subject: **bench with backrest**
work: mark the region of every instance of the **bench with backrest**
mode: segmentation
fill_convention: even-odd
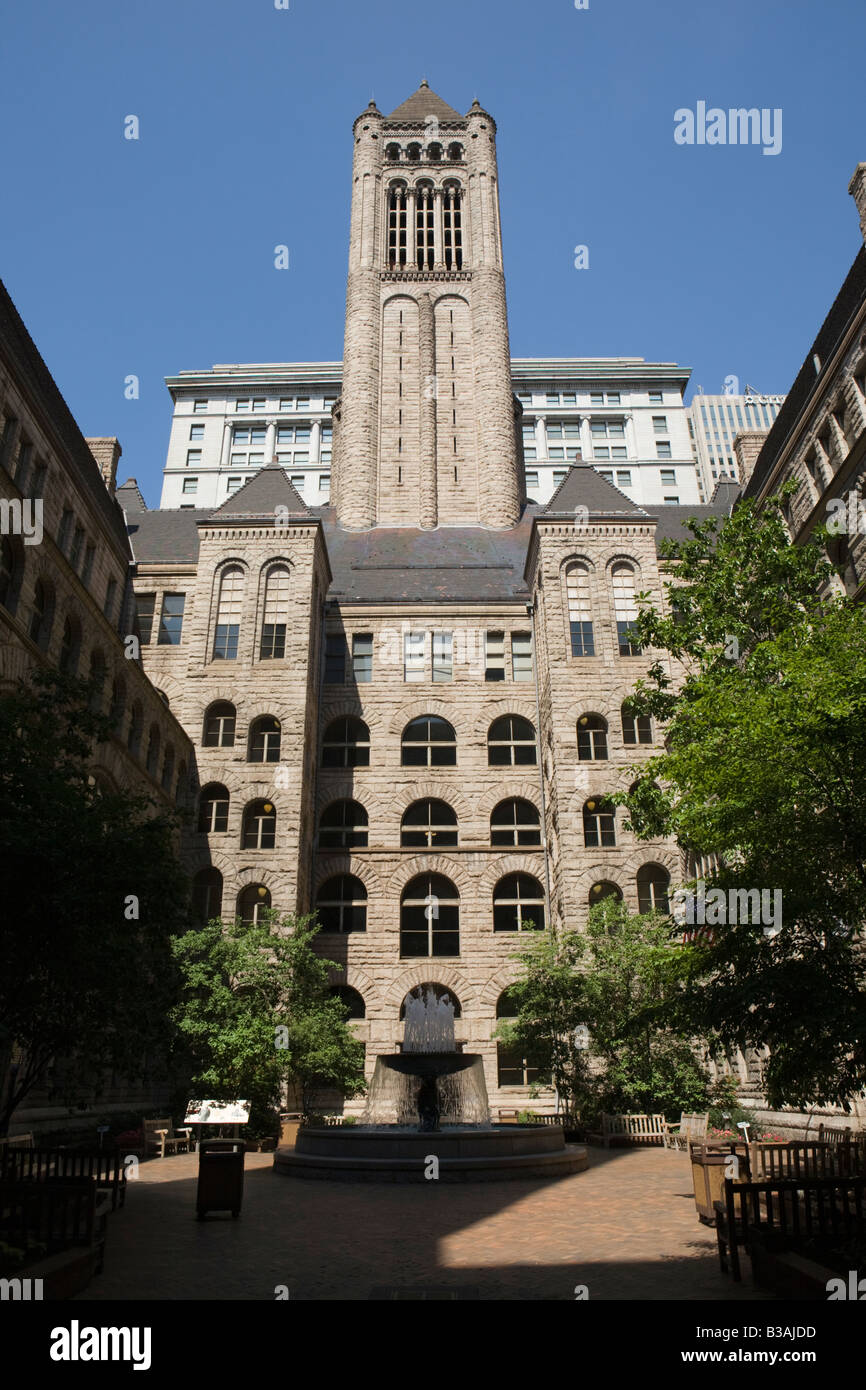
[[[613,1143],[643,1143],[660,1144],[664,1142],[665,1120],[663,1114],[613,1114],[603,1113],[601,1136],[604,1146],[608,1147]]]
[[[43,1245],[48,1255],[75,1247],[95,1247],[97,1254],[95,1273],[101,1273],[103,1266],[109,1196],[100,1192],[93,1178],[79,1177],[56,1181],[0,1182],[0,1237],[10,1245],[26,1248],[35,1244]]]
[[[187,1151],[190,1149],[192,1132],[191,1128],[174,1129],[171,1116],[152,1119],[143,1119],[142,1126],[146,1154],[154,1153],[163,1158],[168,1154]]]
[[[34,1138],[33,1134],[28,1132],[16,1135],[0,1137],[0,1155],[7,1149],[28,1149],[33,1148]]]
[[[20,1182],[59,1181],[84,1177],[93,1179],[98,1189],[109,1196],[112,1211],[124,1205],[126,1192],[126,1172],[122,1154],[110,1151],[79,1152],[61,1148],[43,1149],[36,1148],[27,1150],[19,1149],[0,1152],[0,1182]]]
[[[728,1258],[734,1281],[741,1280],[739,1247],[748,1252],[754,1239],[773,1240],[779,1247],[796,1248],[799,1243],[816,1236],[861,1237],[866,1233],[866,1176],[819,1178],[801,1177],[737,1183],[728,1177],[724,1184],[725,1200],[715,1202],[717,1240],[721,1270],[728,1273]]]
[[[855,1143],[792,1141],[783,1143],[750,1142],[745,1148],[745,1177],[753,1181],[803,1177],[826,1178],[866,1175],[866,1149]]]
[[[663,1135],[663,1140],[665,1148],[687,1151],[691,1143],[703,1143],[706,1138],[709,1119],[709,1112],[703,1114],[682,1112],[680,1122],[676,1123],[665,1123]]]

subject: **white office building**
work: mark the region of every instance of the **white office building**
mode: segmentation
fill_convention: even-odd
[[[588,462],[640,507],[697,503],[701,496],[683,394],[690,373],[672,363],[648,363],[639,358],[512,358],[512,387],[522,406],[521,426],[528,498],[546,504],[563,480],[571,462]],[[174,408],[160,507],[203,510],[219,506],[265,464],[276,460],[288,470],[293,484],[309,506],[326,504],[329,498],[333,429],[331,410],[342,390],[342,362],[216,365],[211,370],[182,372],[166,379]]]

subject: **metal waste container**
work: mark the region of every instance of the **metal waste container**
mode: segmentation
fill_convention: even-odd
[[[201,1141],[199,1145],[199,1164],[196,1206],[197,1219],[201,1220],[208,1211],[230,1210],[233,1218],[238,1217],[242,1203],[245,1153],[245,1141],[241,1139],[213,1139]]]

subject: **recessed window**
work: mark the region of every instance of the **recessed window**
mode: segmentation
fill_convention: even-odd
[[[589,572],[585,564],[576,563],[568,566],[566,573],[566,589],[569,621],[571,653],[572,657],[594,656],[594,637],[591,605]]]
[[[618,470],[616,474],[616,482],[618,487],[632,487],[632,478],[630,470]]]
[[[656,453],[658,458],[672,458],[672,453],[670,441],[664,440],[656,440]]]
[[[361,848],[368,847],[368,815],[366,809],[354,800],[342,800],[333,803],[321,814],[319,834],[319,846],[320,850]]]
[[[190,426],[189,437],[190,441],[201,441],[204,437],[204,424],[194,424]]]
[[[457,817],[452,807],[439,799],[428,799],[415,802],[405,811],[401,825],[401,848],[425,848],[429,849],[455,847],[458,843]]]
[[[523,874],[511,874],[500,880],[494,890],[494,931],[543,930],[545,925],[544,893],[540,883],[534,877]]]
[[[185,594],[173,594],[165,593],[163,597],[158,639],[158,645],[179,645],[181,640],[185,600]]]
[[[248,849],[269,850],[275,847],[276,815],[275,807],[271,802],[259,800],[251,803],[244,810],[241,848]]]
[[[452,653],[452,632],[432,632],[432,677],[434,683],[451,682],[453,672]]]
[[[240,489],[243,484],[244,480],[241,476],[230,476],[227,481],[227,495],[232,495]]]
[[[611,572],[619,654],[625,656],[640,654],[641,648],[634,626],[638,614],[635,599],[635,572],[631,565],[624,563],[614,565]]]
[[[623,706],[621,713],[623,742],[628,745],[652,743],[652,724],[649,716],[636,716],[632,714]]]
[[[578,759],[582,761],[608,760],[607,731],[607,722],[602,716],[589,714],[581,716],[578,720],[577,727]]]
[[[227,788],[221,784],[212,783],[203,788],[200,796],[198,828],[199,833],[227,833],[230,804],[230,796]]]
[[[676,474],[675,470],[662,469],[660,472],[660,478],[662,486],[671,486],[676,484]]]
[[[188,450],[186,457],[186,466],[193,466],[197,467],[201,465],[202,457],[202,450]],[[185,485],[183,490],[190,490],[194,491],[196,489],[187,489]]]
[[[554,488],[559,487],[565,479],[567,475],[567,469],[553,469],[553,484]]]
[[[182,488],[182,493],[188,495],[197,493],[198,483],[198,477],[188,477],[183,479]]]
[[[649,391],[649,403],[652,405],[658,405],[663,404],[663,393],[660,391]]]
[[[505,635],[503,631],[486,631],[485,636],[485,681],[492,682],[505,681]]]
[[[240,920],[246,925],[257,925],[265,920],[265,914],[271,909],[271,894],[267,887],[261,884],[250,884],[242,890],[237,899],[237,914]]]
[[[353,875],[341,875],[329,879],[319,888],[316,900],[316,911],[322,932],[346,933],[366,930],[367,900],[367,891],[360,879]],[[354,1012],[352,1017],[364,1017],[364,1007],[362,1001],[360,1013]],[[348,993],[355,994],[353,990],[343,987]]]
[[[356,683],[370,683],[372,679],[373,647],[373,633],[352,634],[352,664],[353,676]]]
[[[333,721],[329,724],[324,734],[322,756],[322,767],[341,767],[370,766],[370,738],[368,726],[359,718],[352,716],[346,716]]]
[[[241,612],[242,608],[244,583],[244,573],[240,567],[232,566],[223,571],[221,578],[214,640],[213,659],[232,660],[237,659]]]
[[[666,914],[670,911],[669,898],[670,874],[662,865],[652,863],[641,866],[637,874],[638,904],[640,913],[660,912]]]
[[[192,904],[193,916],[198,923],[206,923],[220,917],[222,908],[223,878],[219,870],[212,866],[199,870],[193,881]]]
[[[537,470],[526,471],[526,484],[527,488],[537,489],[539,485],[539,474]]]
[[[422,716],[411,721],[404,730],[402,736],[401,761],[403,766],[452,766],[456,764],[456,737],[453,727],[444,719],[438,716]]]
[[[488,765],[493,766],[520,765],[534,765],[537,761],[536,732],[533,725],[525,718],[515,715],[507,715],[499,718],[491,724],[488,734]]]
[[[520,848],[537,847],[541,845],[540,815],[538,809],[528,801],[519,797],[500,802],[491,815],[490,826],[491,846]]]
[[[286,566],[274,566],[267,573],[260,650],[260,660],[285,658],[289,595],[289,572]]]
[[[281,725],[279,720],[272,716],[260,716],[250,725],[248,755],[248,761],[252,763],[279,763],[281,747]]]
[[[529,682],[533,680],[532,637],[531,632],[513,632],[511,636],[512,660],[512,668],[513,680],[521,682]]]
[[[584,842],[586,847],[612,847],[616,844],[615,821],[615,807],[609,801],[599,798],[589,798],[584,805],[583,814]]]
[[[193,403],[193,409],[194,413],[206,413],[208,409],[208,403],[207,399],[196,399]]]
[[[346,677],[347,641],[344,633],[332,633],[326,635],[324,680],[326,684],[344,684]]]
[[[663,415],[659,416],[652,416],[653,428],[655,435],[666,435],[668,432],[667,417]]]
[[[414,633],[404,633],[404,682],[419,683],[424,681],[426,662],[425,658],[426,644],[426,635],[423,631]]]
[[[151,643],[156,593],[148,594],[137,594],[135,598],[139,636],[142,645],[147,645]]]
[[[228,702],[218,702],[209,707],[205,717],[202,743],[204,747],[233,747],[235,742],[236,718],[235,706]]]
[[[459,956],[459,894],[453,883],[441,874],[417,875],[405,888],[401,900],[401,918],[400,951],[401,957]]]

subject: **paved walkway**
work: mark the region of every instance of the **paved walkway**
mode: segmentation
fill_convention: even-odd
[[[766,1298],[752,1288],[749,1274],[739,1286],[719,1271],[714,1233],[696,1220],[688,1156],[650,1148],[606,1151],[591,1148],[589,1170],[548,1182],[532,1180],[472,1185],[385,1185],[302,1180],[274,1173],[271,1154],[247,1154],[243,1210],[237,1221],[222,1213],[195,1221],[197,1155],[181,1155],[142,1164],[138,1181],[128,1183],[126,1207],[110,1217],[105,1268],[80,1299],[274,1300],[276,1285],[286,1285],[291,1300],[359,1300],[426,1296],[496,1300],[573,1300],[576,1285],[587,1285],[590,1299],[701,1300]]]

